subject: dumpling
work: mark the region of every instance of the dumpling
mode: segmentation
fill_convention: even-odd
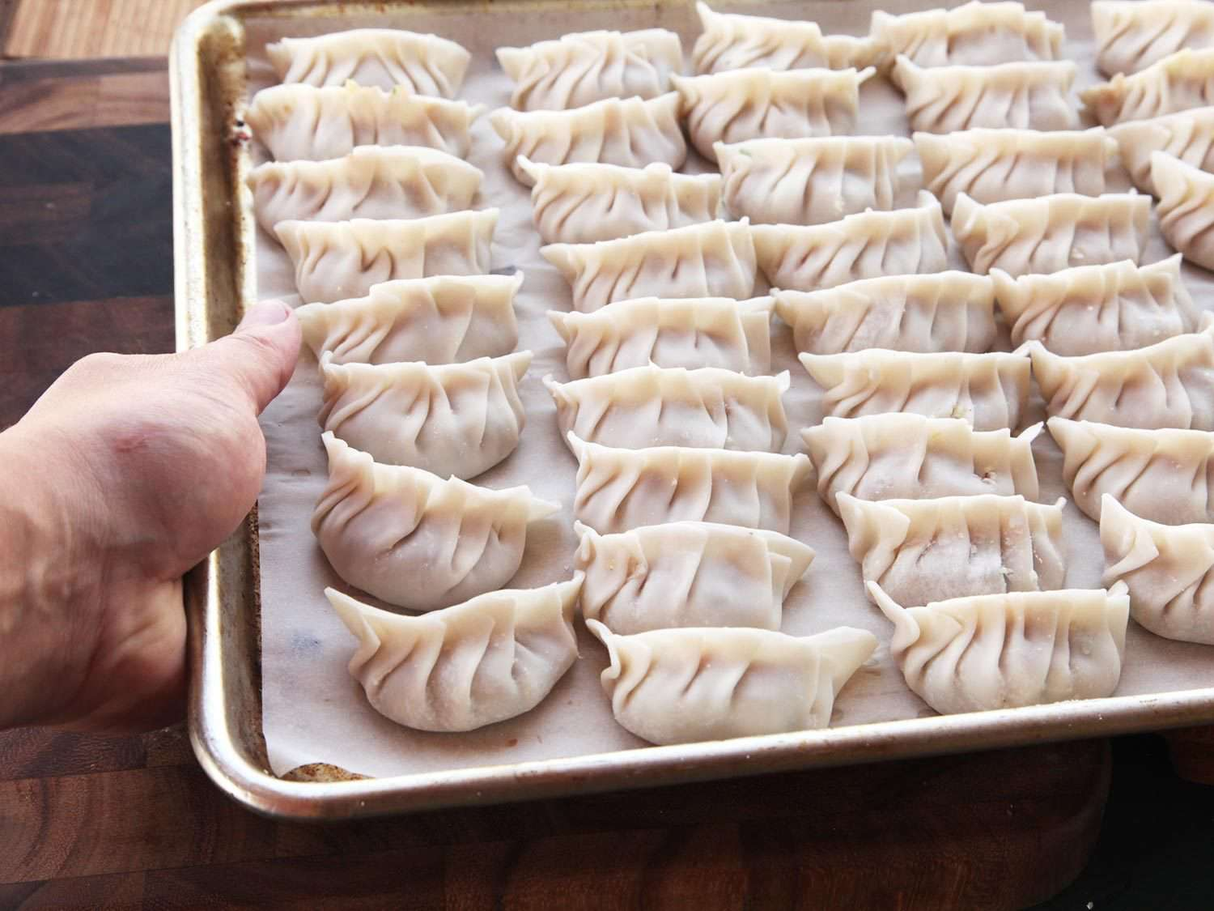
[[[1065,193],[981,205],[962,192],[956,200],[950,226],[968,263],[975,272],[984,274],[997,267],[1014,277],[1032,273],[1050,273],[1081,265],[1095,265],[1126,260],[1139,263],[1146,247],[1151,198],[1137,193],[1103,195],[1094,197]]]
[[[369,605],[327,587],[325,596],[359,645],[348,666],[349,674],[362,685],[371,707],[394,722],[417,730],[446,732],[467,731],[526,713],[541,702],[576,660],[578,651],[573,616],[582,578],[579,573],[570,580],[535,589],[506,590],[484,594],[460,604],[421,616],[398,615]]]
[[[1107,126],[1122,122],[1152,118],[1171,113],[1214,104],[1214,46],[1203,50],[1181,50],[1130,76],[1117,74],[1108,82],[1093,86],[1081,92],[1080,96],[1086,108],[1097,121]]]
[[[751,230],[759,268],[774,288],[813,291],[863,279],[890,275],[938,272],[948,269],[948,243],[940,204],[930,193],[920,192],[916,207],[885,212],[870,211],[847,216],[838,221],[814,226],[756,225]]]
[[[1076,74],[1076,65],[1069,61],[1004,63],[991,65],[920,67],[904,56],[898,56],[892,77],[905,94],[907,115],[912,129],[921,132],[944,133],[981,128],[1006,128],[1044,130],[1075,130],[1079,124],[1078,114],[1069,96]]]
[[[903,609],[875,584],[869,583],[870,594],[895,627],[890,650],[910,689],[941,714],[964,713],[1111,696],[1120,681],[1130,601],[1122,584],[1109,589],[1038,592],[1017,592],[951,599]]]
[[[682,70],[682,50],[679,35],[668,30],[655,28],[631,32],[597,31],[567,34],[558,39],[541,41],[526,47],[504,47],[497,49],[496,56],[506,74],[515,84],[510,105],[517,110],[561,110],[579,107],[609,98],[639,97],[647,100],[669,91],[669,76]]]
[[[1214,322],[1199,332],[1179,335],[1139,350],[1103,352],[1079,357],[1061,357],[1047,351],[1039,342],[1028,342],[1033,374],[1041,390],[1049,415],[1142,429],[1175,428],[1214,431]]]
[[[444,276],[386,282],[372,286],[367,297],[326,304],[308,304],[295,309],[306,342],[318,359],[328,351],[334,364],[353,363],[378,364],[417,361],[441,365],[509,354],[518,343],[518,325],[513,303],[525,276],[519,271],[512,275]]]
[[[1078,508],[1095,521],[1101,520],[1101,498],[1108,493],[1138,516],[1165,524],[1214,523],[1214,433],[1192,430],[1165,429],[1143,430],[1054,417],[1048,420],[1048,429],[1064,455],[1063,477]]]
[[[282,221],[274,229],[294,266],[296,285],[303,302],[332,302],[368,294],[372,286],[388,281],[443,275],[474,275],[491,271],[491,246],[499,209],[467,211],[415,219],[385,220],[357,219],[340,222]]]
[[[612,448],[580,440],[570,432],[569,444],[578,460],[574,514],[579,521],[605,535],[649,525],[680,521],[705,521],[789,533],[793,494],[805,483],[811,470],[808,457],[803,454],[792,456],[761,452],[743,452],[670,446],[641,449]]]
[[[755,247],[747,221],[727,223],[719,220],[687,227],[642,233],[619,239],[588,244],[552,244],[542,247],[540,253],[559,270],[572,288],[573,309],[589,313],[614,302],[652,296],[667,298],[726,297],[741,300],[752,296],[757,276]]]
[[[1064,587],[1066,560],[1062,529],[1063,498],[1052,505],[1033,503],[1020,496],[975,495],[925,499],[860,500],[845,493],[837,494],[838,511],[847,531],[850,553],[860,566],[865,582],[875,581],[896,601],[917,604],[956,597],[1019,591],[1052,590]]]
[[[847,134],[854,131],[860,85],[874,73],[873,68],[840,70],[806,69],[779,71],[758,67],[692,77],[671,77],[681,99],[681,109],[693,145],[707,160],[716,161],[715,144],[774,137],[793,138]]]
[[[432,365],[418,362],[372,365],[355,363],[340,365],[331,363],[329,354],[322,357],[323,398],[318,420],[322,428],[381,463],[412,466],[446,477],[473,478],[502,461],[517,448],[526,417],[517,387],[533,357],[529,350],[494,358],[482,358],[462,364]]]
[[[1093,0],[1090,6],[1094,36],[1097,48],[1097,67],[1107,76],[1136,72],[1186,47],[1196,49],[1214,46],[1214,5],[1206,0],[1154,0],[1148,3],[1119,0]]]
[[[908,412],[929,417],[964,418],[978,431],[1018,427],[1027,406],[1030,384],[1030,359],[1022,353],[917,353],[870,349],[858,352],[829,355],[800,354],[801,363],[824,392],[822,406],[825,415],[851,417],[892,412]]]
[[[611,98],[568,111],[540,111],[522,112],[507,108],[496,109],[490,116],[491,125],[505,144],[505,160],[519,182],[528,186],[530,178],[517,162],[520,156],[541,164],[600,163],[639,168],[657,162],[678,169],[686,159],[686,142],[679,121],[679,95],[671,92],[651,99],[630,98],[624,99]]]
[[[273,86],[257,92],[244,115],[254,134],[276,160],[323,160],[344,157],[360,146],[420,146],[434,148],[466,160],[470,146],[470,126],[484,106],[415,95],[399,88],[391,91],[348,83],[344,86],[316,87],[299,84]]]
[[[1128,122],[1112,126],[1108,132],[1118,143],[1122,163],[1137,187],[1144,192],[1155,194],[1155,188],[1151,178],[1151,156],[1154,151],[1163,151],[1203,170],[1214,170],[1214,106],[1188,110],[1151,119]]]
[[[1016,346],[1035,339],[1057,355],[1072,356],[1145,347],[1178,334],[1196,331],[1198,323],[1197,312],[1180,276],[1180,255],[1142,267],[1129,260],[1093,266],[1081,266],[1049,274],[1032,274],[1014,278],[999,269],[991,269],[998,306],[1011,328],[1011,342]]]
[[[1131,616],[1143,627],[1159,636],[1181,641],[1214,645],[1214,531],[1211,524],[1162,525],[1136,516],[1106,493],[1100,515],[1100,534],[1106,565],[1103,581],[1105,585],[1123,584],[1128,586]]]
[[[669,446],[779,452],[787,434],[787,422],[781,397],[789,388],[789,374],[753,377],[717,368],[665,368],[649,365],[561,384],[546,376],[543,383],[556,402],[557,423],[563,435],[572,432],[585,441],[632,449]]]
[[[650,231],[677,228],[716,220],[720,217],[722,178],[718,174],[686,175],[673,173],[668,165],[656,163],[641,169],[594,163],[579,163],[556,166],[533,163],[522,157],[518,164],[532,182],[531,203],[534,223],[544,243],[592,243]]]
[[[1214,225],[1214,174],[1201,170],[1171,155],[1156,151],[1151,157],[1151,173],[1158,199],[1157,212],[1161,233],[1171,246],[1183,254],[1184,258],[1208,270],[1214,269],[1214,240],[1211,236],[1211,229]]]
[[[452,98],[459,93],[472,55],[456,42],[433,35],[394,29],[367,29],[351,30],[304,38],[284,38],[266,46],[266,53],[282,83],[301,83],[313,86],[342,86],[348,81],[389,90],[399,87],[411,93]]]
[[[985,352],[991,348],[996,336],[993,283],[990,278],[957,271],[912,275],[896,275],[862,280],[819,291],[808,292],[773,290],[776,312],[792,329],[797,350],[817,354],[829,354],[875,348],[922,352],[951,351]]]
[[[738,217],[745,216],[755,223],[808,225],[832,221],[867,209],[892,210],[901,182],[897,165],[912,150],[911,140],[892,136],[870,137],[833,136],[795,139],[780,138],[751,140],[733,145],[717,144],[714,151],[724,182],[725,199],[731,213]]]
[[[695,71],[702,74],[757,67],[779,70],[862,67],[876,62],[882,54],[873,39],[840,35],[824,36],[816,22],[713,12],[704,2],[697,2],[696,7],[703,29],[694,46],[692,54]]]
[[[582,616],[605,623],[613,632],[624,635],[671,627],[749,627],[779,630],[785,598],[811,564],[815,553],[808,545],[774,532],[694,521],[648,526],[619,534],[601,535],[579,523],[574,525],[580,539],[575,562],[586,578],[581,597]]]
[[[343,158],[318,161],[267,162],[253,169],[247,181],[254,198],[254,211],[260,225],[271,234],[276,224],[285,220],[343,221],[355,218],[389,219],[431,216],[471,208],[484,176],[479,169],[447,153],[423,147],[365,147],[359,147]]]
[[[940,199],[944,212],[951,214],[958,194],[963,193],[981,204],[1067,192],[1098,197],[1106,190],[1106,171],[1117,155],[1118,144],[1100,127],[1089,130],[1044,132],[1022,129],[977,129],[949,134],[916,133],[912,139],[923,168],[925,187]]]
[[[897,15],[877,10],[872,13],[870,33],[890,58],[901,54],[922,68],[955,65],[985,66],[1025,61],[1051,61],[1060,58],[1064,31],[1063,25],[1049,20],[1043,12],[1027,12],[1020,2],[980,2],[976,0],[951,9],[936,9]]]
[[[313,513],[311,528],[332,567],[343,580],[384,601],[410,610],[427,611],[452,605],[503,586],[515,574],[521,562],[528,524],[560,512],[560,504],[537,499],[526,486],[494,491],[453,478],[446,480],[418,468],[375,464],[370,455],[355,450],[329,432],[322,436],[329,460],[329,482]]]
[[[607,648],[611,665],[600,675],[618,723],[635,735],[654,744],[672,744],[823,728],[829,724],[837,693],[875,651],[878,639],[867,631],[842,626],[814,636],[796,637],[773,631],[739,628],[714,628],[657,630],[625,636],[617,635],[596,620],[586,624]]]
[[[849,419],[825,417],[821,424],[800,431],[816,473],[818,493],[829,508],[837,512],[836,497],[840,492],[864,500],[921,499],[989,494],[1007,496],[1019,494],[1034,501],[1039,493],[1038,477],[1031,446],[1043,425],[1035,425],[1014,437],[1009,430],[975,431],[965,420],[950,418],[928,418],[917,414],[887,413]]]
[[[725,298],[669,299],[646,298],[620,302],[592,313],[548,311],[549,318],[566,345],[566,368],[571,379],[602,375],[651,364],[671,368],[713,367],[753,375],[767,374],[771,368],[770,324],[773,300],[769,297],[740,301]]]

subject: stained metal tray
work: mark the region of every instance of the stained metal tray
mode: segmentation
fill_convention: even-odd
[[[1214,687],[953,716],[917,718],[779,735],[379,778],[364,778],[330,766],[308,766],[286,780],[271,774],[262,732],[257,513],[187,578],[186,590],[191,665],[190,734],[199,762],[222,789],[256,811],[288,819],[339,819],[464,804],[479,804],[917,756],[1214,722]],[[245,92],[244,22],[250,17],[325,17],[389,13],[403,20],[426,3],[409,0],[362,4],[298,0],[217,0],[191,14],[175,38],[171,62],[173,122],[177,340],[180,349],[199,345],[230,332],[253,297],[254,281],[250,266],[253,218],[238,192],[239,144],[233,141],[234,103]],[[521,6],[538,13],[546,7],[542,1],[528,4],[442,3],[443,9],[476,10],[487,19],[516,14]],[[562,0],[561,10],[584,4],[587,0]]]

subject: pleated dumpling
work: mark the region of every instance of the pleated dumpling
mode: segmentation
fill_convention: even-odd
[[[797,350],[814,354],[830,354],[876,348],[921,352],[954,351],[988,352],[996,337],[993,284],[990,278],[956,271],[923,274],[895,275],[858,281],[818,291],[805,292],[773,290],[776,312],[792,330]]]
[[[482,358],[464,363],[437,365],[416,362],[373,365],[352,363],[341,365],[332,363],[329,354],[322,357],[323,398],[318,420],[322,428],[383,464],[412,466],[446,477],[473,478],[502,461],[517,448],[526,417],[517,386],[532,361],[530,350],[492,358]]]
[[[956,200],[950,226],[972,271],[985,274],[995,267],[1015,277],[1031,273],[1049,273],[1076,266],[1110,263],[1124,260],[1139,263],[1146,247],[1151,198],[1137,193],[1103,195],[1094,197],[1063,193],[1028,199],[1019,199],[981,205],[962,192]]]
[[[385,364],[420,360],[430,364],[446,364],[504,355],[514,350],[518,341],[518,326],[513,301],[523,281],[523,272],[508,275],[440,276],[393,281],[371,286],[367,297],[329,303],[308,304],[295,309],[306,342],[318,359],[328,351],[334,363]]]
[[[975,495],[924,499],[861,500],[841,492],[837,497],[838,511],[847,531],[850,553],[859,565],[865,582],[875,581],[896,601],[918,604],[961,596],[1063,588],[1066,572],[1066,559],[1062,528],[1063,498],[1051,505],[1033,503],[1020,496]]]
[[[586,441],[633,449],[669,446],[776,452],[782,448],[788,428],[781,397],[790,385],[787,370],[776,377],[747,375],[717,368],[663,368],[651,365],[560,384],[547,375],[543,382],[556,403],[557,422],[563,434],[571,432]]]
[[[1103,581],[1105,585],[1125,584],[1128,588],[1131,616],[1142,626],[1156,635],[1180,641],[1214,644],[1214,524],[1163,525],[1136,516],[1106,493],[1100,515],[1100,534],[1106,565]]]
[[[648,526],[617,534],[601,535],[579,523],[574,525],[581,541],[575,556],[578,569],[586,574],[580,601],[584,617],[602,622],[614,632],[626,635],[656,629],[676,627],[748,627],[777,630],[781,624],[784,600],[812,563],[814,552],[809,546],[779,533],[704,522],[687,521]]]
[[[424,217],[471,208],[484,176],[479,169],[443,151],[422,147],[388,147],[369,146],[355,148],[347,157],[319,161],[268,162],[253,169],[247,181],[254,198],[254,211],[260,225],[270,233],[281,220],[343,221],[358,218],[382,219]]]
[[[1194,430],[1165,429],[1145,430],[1054,417],[1048,420],[1049,432],[1064,454],[1063,477],[1078,508],[1096,522],[1101,519],[1101,500],[1106,493],[1137,515],[1163,524],[1214,523],[1214,433]]]
[[[266,53],[282,83],[301,83],[313,86],[342,86],[348,81],[389,90],[398,87],[416,94],[453,98],[459,93],[471,58],[470,52],[456,42],[433,35],[395,29],[376,29],[366,28],[303,38],[284,38],[266,46]]]
[[[1208,323],[1202,331],[1173,337],[1145,348],[1126,351],[1112,351],[1076,357],[1061,357],[1048,352],[1039,342],[1028,343],[1033,371],[1050,415],[1126,427],[1173,428],[1214,431],[1214,323]]]
[[[1120,680],[1130,608],[1124,584],[1109,589],[1009,593],[957,598],[904,609],[877,585],[869,583],[870,594],[895,627],[890,649],[910,688],[940,714],[949,714],[1019,707],[1112,695]]]
[[[751,375],[767,374],[771,368],[770,324],[773,302],[771,297],[739,301],[726,298],[665,299],[647,298],[618,302],[591,313],[548,311],[548,316],[566,344],[566,368],[572,379],[602,375],[651,364],[671,368],[713,367]]]
[[[948,268],[948,242],[940,204],[930,193],[920,192],[916,207],[885,212],[871,211],[849,215],[838,221],[813,226],[757,225],[751,228],[758,266],[772,286],[784,289],[812,291],[859,280],[889,275],[940,272]]]
[[[949,134],[915,133],[914,145],[923,168],[925,188],[939,198],[945,212],[951,214],[958,194],[963,193],[981,204],[1067,192],[1097,197],[1105,192],[1107,170],[1117,154],[1117,144],[1101,127],[1082,131],[1041,131],[1022,129],[977,129]]]
[[[324,591],[331,605],[360,646],[347,665],[350,675],[361,684],[373,709],[396,723],[419,730],[445,732],[468,731],[523,714],[539,705],[573,664],[578,654],[573,618],[583,576],[576,574],[572,579],[539,588],[491,592],[450,607],[420,616],[398,614],[376,608],[329,588]]]
[[[1214,5],[1206,0],[1155,0],[1145,3],[1138,0],[1093,0],[1090,9],[1097,52],[1097,67],[1107,76],[1136,72],[1184,48],[1196,49],[1214,46]]]
[[[692,144],[707,160],[716,161],[715,144],[776,137],[795,138],[848,134],[854,131],[860,85],[873,74],[874,69],[855,70],[804,69],[783,71],[756,67],[692,77],[671,77],[680,97],[681,109]]]
[[[599,163],[579,163],[556,166],[534,163],[522,157],[518,163],[533,185],[531,200],[533,221],[544,243],[592,243],[650,231],[671,229],[712,221],[720,218],[722,179],[718,174],[688,175],[674,173],[668,165],[655,163],[642,168],[629,168]]]
[[[789,533],[793,494],[801,487],[811,471],[808,457],[803,454],[792,456],[761,452],[744,452],[671,446],[636,449],[612,448],[580,440],[570,433],[569,444],[578,460],[574,514],[579,521],[603,534],[626,531],[643,526],[678,521],[704,521]]]
[[[427,611],[452,605],[503,586],[516,573],[522,559],[528,523],[559,513],[560,504],[535,498],[526,486],[494,491],[453,478],[446,480],[420,469],[376,464],[369,455],[353,449],[329,432],[322,436],[329,460],[329,480],[312,516],[312,530],[335,572],[348,583],[384,601],[410,610]]]
[[[1087,109],[1096,120],[1106,126],[1128,121],[1148,119],[1193,108],[1214,105],[1214,46],[1201,50],[1183,49],[1132,75],[1117,74],[1108,82],[1093,86],[1081,92],[1080,96]]]
[[[497,49],[496,56],[502,68],[514,84],[510,105],[517,110],[562,110],[579,107],[609,98],[639,97],[647,100],[669,91],[669,76],[682,71],[682,50],[679,35],[668,30],[655,28],[630,32],[596,31],[566,34],[558,39],[541,41],[526,47],[503,47]]]
[[[985,66],[1025,61],[1050,61],[1060,58],[1065,27],[1048,19],[1043,12],[1027,12],[1020,2],[979,2],[973,1],[951,9],[937,9],[894,15],[877,10],[872,13],[870,33],[889,56],[903,55],[922,68],[955,65]]]
[[[299,84],[273,86],[257,92],[244,115],[255,136],[277,161],[334,159],[344,156],[361,146],[421,146],[440,150],[465,160],[471,145],[470,126],[484,106],[411,94],[399,88],[391,91],[348,83],[342,86],[315,87]]]
[[[1140,267],[1130,260],[1091,266],[1081,266],[1049,274],[1031,274],[1014,278],[998,269],[991,269],[998,306],[1010,327],[1012,344],[1018,346],[1027,341],[1038,341],[1055,354],[1072,356],[1145,347],[1172,336],[1197,330],[1197,311],[1181,277],[1179,254],[1156,263]]]
[[[1156,209],[1161,233],[1171,246],[1182,254],[1185,259],[1209,270],[1214,269],[1214,237],[1210,237],[1214,224],[1214,174],[1199,169],[1167,153],[1156,152],[1151,155],[1151,174],[1158,200]]]
[[[1214,170],[1214,106],[1183,111],[1146,120],[1132,121],[1110,127],[1109,133],[1118,143],[1122,163],[1137,187],[1145,193],[1155,193],[1155,188],[1151,178],[1151,155],[1157,151],[1163,151],[1203,170]]]
[[[748,217],[753,223],[808,225],[832,221],[867,209],[892,210],[902,181],[898,173],[899,162],[908,155],[914,145],[907,138],[891,136],[858,137],[832,136],[795,139],[757,139],[731,145],[717,144],[714,150],[724,183],[725,201],[734,217]]]
[[[703,28],[693,48],[692,57],[696,73],[703,74],[756,67],[780,70],[862,67],[875,63],[881,55],[880,49],[873,39],[841,35],[824,36],[816,22],[798,19],[785,19],[715,12],[701,1],[695,5]]]
[[[573,309],[590,313],[612,302],[652,296],[665,298],[726,297],[742,300],[752,296],[757,275],[754,243],[747,221],[728,223],[720,220],[671,230],[647,232],[619,239],[588,244],[552,244],[542,247],[540,253],[559,270],[572,288]]]
[[[497,209],[466,211],[414,219],[384,220],[360,219],[338,222],[284,221],[277,224],[275,232],[293,263],[297,289],[305,303],[337,301],[367,295],[373,286],[387,281],[445,275],[461,276],[488,273],[491,268],[491,244],[499,213]]]
[[[953,352],[917,353],[870,349],[862,351],[831,355],[800,354],[801,364],[824,391],[822,406],[824,414],[843,418],[891,412],[906,412],[932,417],[963,418],[979,431],[1018,427],[1027,406],[1030,384],[1030,360],[1020,353],[963,353]]]
[[[505,145],[504,156],[516,179],[528,186],[530,178],[517,162],[520,156],[541,164],[599,163],[638,168],[654,163],[664,163],[677,170],[686,160],[686,143],[679,120],[679,95],[671,92],[651,99],[629,98],[609,98],[573,110],[520,112],[509,108],[499,108],[490,115],[491,124]]]
[[[1043,130],[1074,130],[1079,124],[1078,114],[1070,98],[1070,90],[1076,75],[1076,65],[1069,61],[1003,63],[994,65],[959,65],[920,67],[904,56],[899,56],[894,66],[893,79],[905,92],[907,116],[912,130],[921,132],[944,133],[981,128],[1005,128]]]
[[[837,512],[836,496],[843,493],[863,500],[920,499],[991,494],[1006,496],[1020,495],[1035,501],[1040,490],[1031,444],[1041,430],[1040,423],[1013,437],[1009,430],[975,431],[967,421],[953,418],[931,418],[909,413],[887,413],[847,419],[826,416],[820,424],[800,431],[816,472],[818,493],[829,508]]]
[[[586,624],[607,648],[611,665],[602,672],[602,684],[611,699],[616,722],[637,736],[654,744],[672,744],[815,729],[828,726],[838,692],[875,651],[878,639],[867,631],[844,626],[809,637],[795,637],[774,631],[739,628],[716,628],[656,630],[630,635],[617,635],[596,620]]]

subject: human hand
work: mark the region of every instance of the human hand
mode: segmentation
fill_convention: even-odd
[[[76,363],[57,380],[18,423],[0,435],[0,704],[0,726],[51,724],[74,729],[121,731],[155,728],[181,717],[185,688],[185,627],[181,577],[235,529],[252,507],[260,490],[265,466],[265,444],[256,416],[282,390],[293,370],[301,340],[298,322],[284,304],[267,301],[252,309],[233,335],[184,353],[152,356],[91,355]]]

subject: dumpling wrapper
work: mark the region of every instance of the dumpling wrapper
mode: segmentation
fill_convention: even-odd
[[[1062,528],[1063,498],[1051,505],[1033,503],[1020,496],[975,495],[924,499],[861,500],[840,492],[835,501],[847,532],[850,554],[860,564],[863,580],[878,582],[895,600],[917,604],[963,596],[1063,588],[1066,574],[1066,554]]]
[[[295,309],[306,343],[319,359],[328,352],[334,363],[384,364],[415,361],[436,365],[507,355],[518,343],[518,324],[513,303],[524,278],[522,271],[510,275],[438,276],[420,279],[405,279],[372,285],[367,297],[329,303],[306,304]]]
[[[1096,121],[1107,126],[1128,121],[1141,120],[1214,104],[1214,46],[1199,50],[1183,49],[1130,76],[1117,74],[1109,82],[1096,85],[1080,92],[1080,97],[1088,111]]]
[[[602,622],[615,632],[624,635],[664,628],[687,627],[746,627],[779,630],[785,598],[809,568],[815,554],[812,547],[775,532],[710,523],[688,521],[649,526],[617,534],[601,535],[578,522],[574,526],[580,540],[575,563],[586,578],[580,598],[584,618]]]
[[[1100,514],[1100,534],[1106,566],[1102,584],[1109,586],[1120,583],[1128,587],[1131,617],[1150,632],[1168,639],[1214,645],[1214,526],[1207,523],[1176,525],[1159,524],[1134,515],[1109,494],[1104,494]]]
[[[533,358],[528,350],[493,358],[483,358],[459,364],[433,365],[420,362],[380,364],[333,364],[329,355],[322,356],[320,363],[323,384],[322,403],[318,418],[319,426],[384,465],[405,465],[445,476],[467,479],[480,475],[511,455],[518,446],[526,417],[517,387]]]
[[[640,738],[656,744],[681,743],[823,728],[829,724],[837,694],[876,649],[878,639],[867,631],[842,626],[815,636],[795,637],[774,631],[738,628],[657,630],[627,636],[617,635],[596,620],[588,620],[586,624],[607,648],[611,664],[600,677],[618,723]]]
[[[1060,58],[1065,28],[1059,23],[1049,20],[1043,12],[1027,12],[1020,2],[980,2],[974,0],[951,9],[933,9],[896,15],[877,10],[872,13],[870,35],[883,49],[889,61],[902,54],[920,67],[959,65],[985,66],[1028,61],[1051,61]]]
[[[967,421],[950,418],[930,418],[914,414],[888,413],[848,419],[826,416],[819,425],[802,429],[801,436],[815,469],[819,496],[837,514],[836,496],[841,493],[865,500],[920,499],[991,494],[1005,496],[1022,495],[1031,502],[1039,496],[1039,483],[1031,446],[1043,426],[1036,424],[1014,437],[1009,430],[975,431]]]
[[[1134,0],[1093,0],[1090,6],[1093,30],[1097,49],[1096,60],[1098,68],[1108,77],[1120,73],[1133,74],[1184,48],[1200,49],[1214,46],[1214,4],[1204,0],[1155,0],[1145,3]]]
[[[1112,126],[1108,131],[1118,144],[1122,164],[1138,189],[1145,193],[1155,194],[1155,187],[1151,177],[1151,155],[1157,151],[1163,151],[1205,171],[1214,170],[1214,106],[1192,109],[1145,120],[1132,121]]]
[[[1109,589],[1024,592],[957,598],[905,609],[870,581],[869,594],[895,626],[891,652],[909,687],[936,711],[945,714],[1003,709],[1112,695],[1120,681],[1130,603],[1123,583]]]
[[[450,607],[419,616],[395,614],[358,601],[331,588],[324,590],[329,602],[360,646],[347,665],[350,675],[361,684],[373,709],[398,724],[422,731],[449,732],[469,731],[520,715],[538,706],[579,656],[573,618],[583,576],[578,572],[572,579],[540,588],[491,592]]]
[[[378,29],[366,28],[330,33],[313,37],[281,39],[266,46],[266,53],[282,83],[301,83],[313,86],[341,86],[350,81],[387,90],[398,89],[417,94],[453,98],[459,93],[471,58],[469,51],[455,42],[438,36],[397,29]]]
[[[411,610],[427,611],[450,606],[505,585],[521,564],[528,524],[560,512],[560,504],[535,498],[526,486],[497,490],[476,486],[454,478],[446,480],[420,469],[376,464],[369,455],[353,449],[330,433],[321,435],[329,458],[329,480],[312,516],[312,531],[335,572],[348,583],[391,604]]]
[[[617,302],[591,313],[548,311],[548,317],[566,345],[566,368],[572,380],[602,375],[651,364],[669,368],[713,367],[751,375],[767,374],[771,368],[770,328],[773,299],[769,297],[738,301],[727,298],[660,299],[646,298]]]
[[[1185,259],[1208,270],[1214,269],[1214,237],[1210,236],[1214,224],[1214,176],[1164,152],[1154,152],[1151,156],[1151,177],[1158,199],[1156,209],[1161,233],[1171,246],[1182,254]]]

